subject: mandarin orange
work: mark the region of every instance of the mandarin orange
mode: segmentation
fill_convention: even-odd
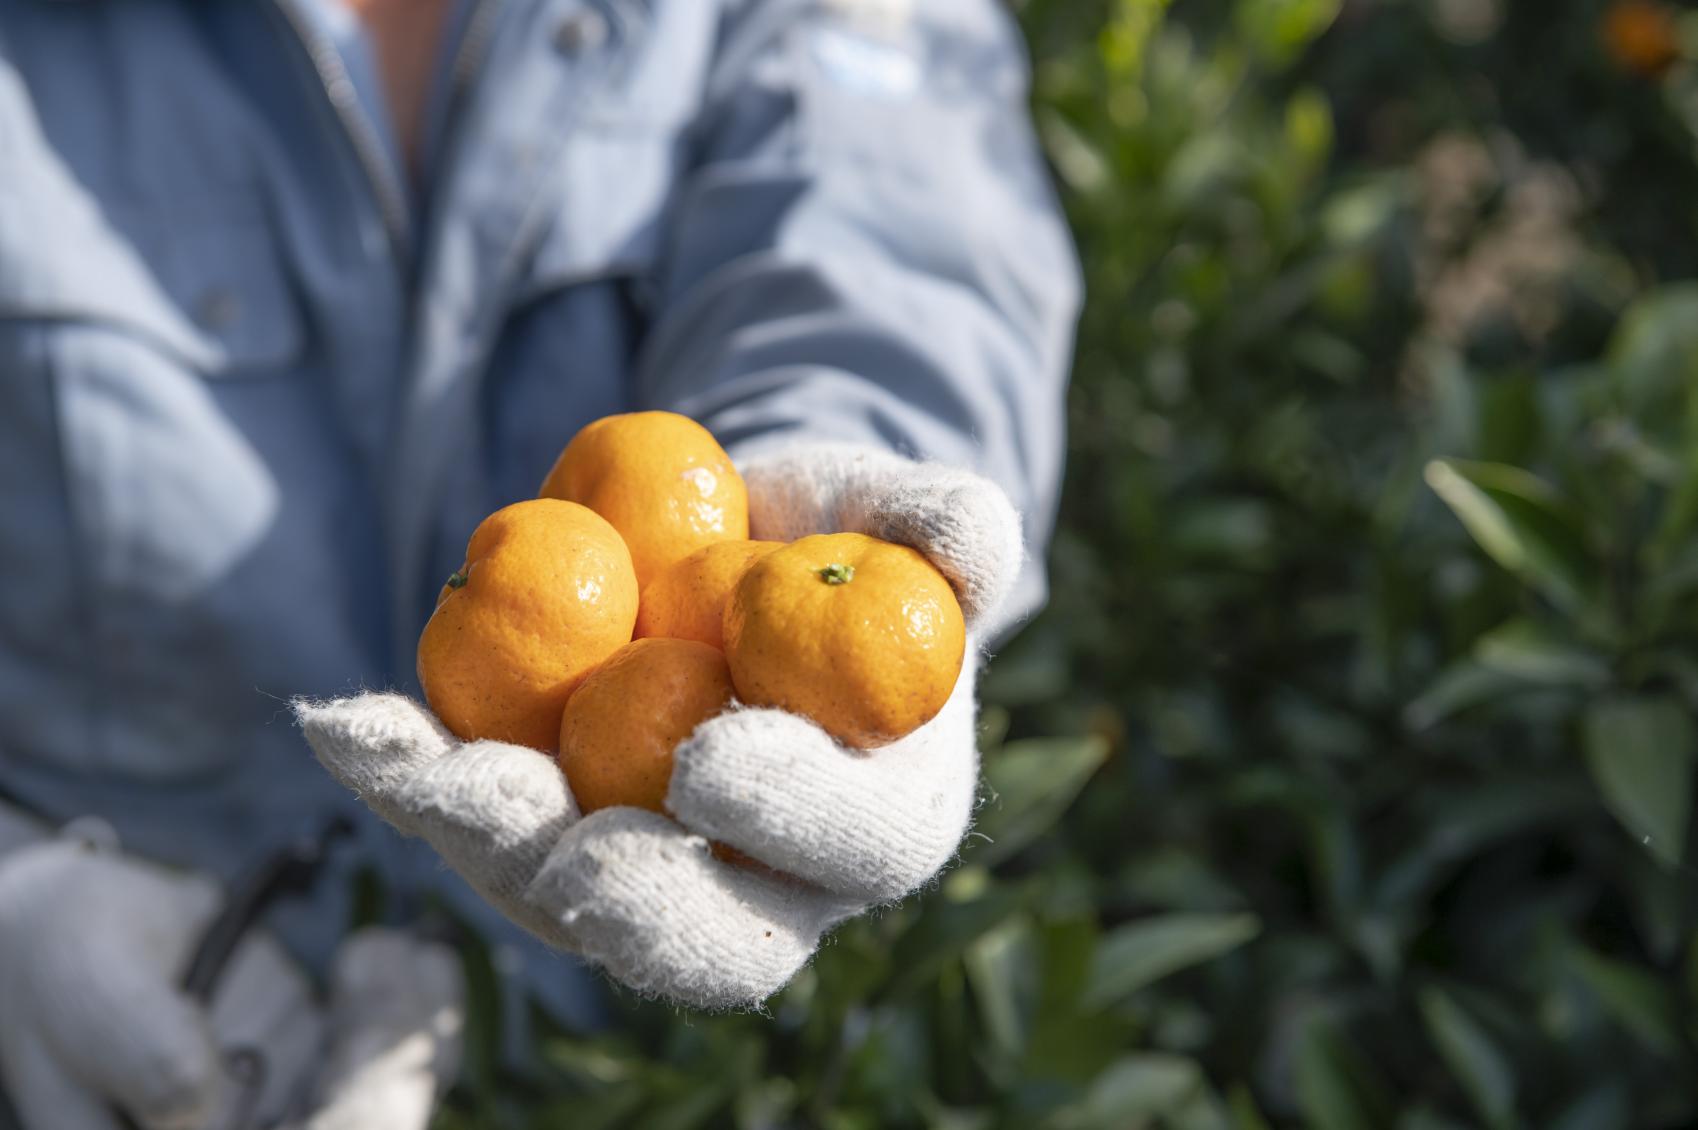
[[[708,431],[690,418],[672,413],[649,411],[605,417],[586,426],[565,447],[538,494],[584,504],[608,520],[623,536],[630,550],[640,586],[646,584],[671,564],[709,543],[749,538],[747,488],[728,456]]]
[[[723,650],[723,612],[736,585],[753,562],[782,546],[781,541],[725,541],[705,546],[660,572],[642,591],[635,631],[636,638],[663,637],[694,640]]]
[[[805,715],[846,744],[864,748],[889,743],[913,730],[939,713],[957,681],[965,654],[965,627],[960,607],[946,579],[917,551],[856,533],[807,536],[759,558],[746,570],[727,605],[723,627],[725,650],[737,696],[747,704],[777,707]]]
[[[587,507],[555,499],[524,501],[496,511],[479,524],[468,545],[465,563],[449,580],[420,639],[417,654],[418,674],[429,706],[452,732],[464,739],[494,739],[553,751],[567,698],[589,672],[630,640],[638,606],[638,587],[628,551],[615,528]]]
[[[701,722],[725,709],[734,694],[724,656],[716,648],[691,640],[652,638],[636,640],[619,650],[587,678],[566,705],[559,727],[559,763],[584,814],[609,806],[626,805],[664,812],[674,750]]]

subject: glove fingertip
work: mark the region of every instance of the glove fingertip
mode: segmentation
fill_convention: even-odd
[[[302,696],[290,701],[297,722],[308,735],[328,738],[351,737],[373,743],[418,742],[429,738],[446,745],[456,739],[428,708],[413,698],[397,692],[367,692],[345,697],[320,700]]]
[[[322,702],[301,698],[292,703],[297,723],[319,761],[340,783],[358,793],[385,796],[421,768],[448,753],[459,742],[426,707],[407,696],[395,693],[370,693]]]
[[[217,1103],[223,1078],[207,1017],[196,1005],[168,988],[116,970],[94,974],[84,968],[85,980],[77,987],[78,999],[63,999],[64,1011],[86,1018],[65,1027],[84,1032],[94,1015],[104,1008],[111,1035],[108,1042],[98,1048],[61,1039],[55,1042],[58,1053],[74,1066],[76,1076],[89,1081],[146,1127],[191,1127],[203,1125]]]

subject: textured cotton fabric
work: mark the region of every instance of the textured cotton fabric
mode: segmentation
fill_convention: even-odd
[[[252,933],[236,949],[209,1008],[203,1009],[177,987],[178,978],[223,899],[215,883],[137,861],[76,838],[37,836],[0,856],[0,1086],[27,1130],[119,1130],[115,1106],[147,1130],[197,1130],[224,1125],[248,1100],[228,1075],[223,1058],[232,1049],[255,1049],[263,1056],[263,1082],[253,1111],[267,1126],[320,1093],[302,1130],[424,1130],[437,1095],[457,1068],[463,991],[457,958],[443,947],[386,931],[362,931],[343,947],[336,962],[328,1020],[302,970],[268,934]]]

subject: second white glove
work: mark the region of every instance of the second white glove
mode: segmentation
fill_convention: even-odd
[[[438,1092],[456,1071],[463,991],[457,958],[444,947],[388,931],[366,930],[346,942],[336,956],[328,1019],[303,973],[270,936],[255,932],[240,943],[206,1010],[176,986],[191,952],[222,902],[217,886],[207,879],[166,869],[76,840],[36,835],[19,839],[0,861],[0,1082],[27,1130],[119,1130],[118,1109],[147,1130],[196,1130],[230,1124],[234,1113],[249,1110],[266,1126],[300,1109],[309,1112],[303,1130],[423,1130]],[[261,1056],[257,1094],[226,1074],[224,1056],[238,1047]]]

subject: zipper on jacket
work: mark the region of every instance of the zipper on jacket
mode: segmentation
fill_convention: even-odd
[[[451,90],[448,113],[451,117],[455,106],[480,71],[492,40],[495,23],[494,15],[499,5],[497,0],[474,0],[474,5],[461,41],[450,67]]]
[[[434,163],[440,168],[447,166],[462,130],[467,98],[473,84],[479,75],[490,50],[497,21],[495,17],[501,5],[499,0],[474,0],[459,44],[449,65],[448,89],[435,143]],[[436,204],[433,192],[426,205],[433,210]]]
[[[436,176],[424,187],[418,202],[422,209],[420,228],[424,242],[430,244],[446,187],[444,173],[450,168],[464,128],[468,96],[490,53],[501,0],[473,0],[460,35],[460,40],[448,65],[446,79],[447,88],[431,148],[431,164]],[[427,245],[420,252],[427,257],[432,253]]]
[[[360,105],[357,91],[336,46],[325,38],[298,9],[296,0],[276,0],[274,7],[280,12],[304,48],[329,102],[346,133],[373,192],[383,224],[400,259],[405,260],[410,254],[412,240],[407,195],[378,133]]]

